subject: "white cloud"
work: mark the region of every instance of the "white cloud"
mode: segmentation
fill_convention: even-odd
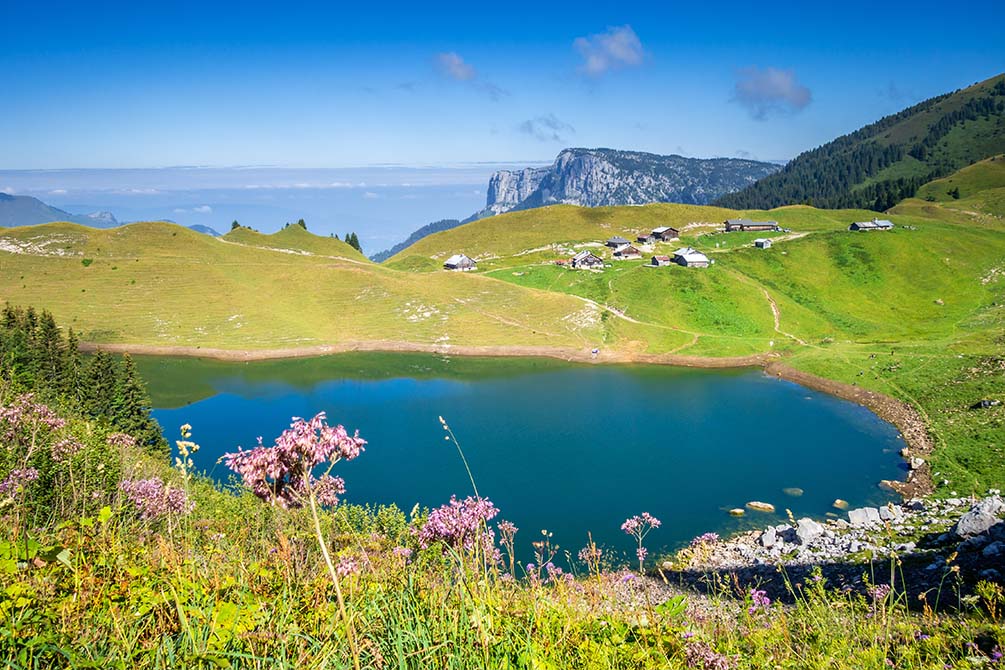
[[[202,205],[194,208],[192,212],[199,213],[212,213],[212,208],[208,205]]]
[[[553,142],[564,143],[566,140],[565,136],[570,133],[575,134],[575,127],[559,119],[553,114],[549,114],[524,121],[518,127],[519,131],[543,142]]]
[[[438,68],[443,75],[454,80],[468,83],[477,90],[486,95],[493,101],[497,101],[503,97],[509,95],[508,91],[491,82],[479,77],[474,67],[469,64],[456,52],[443,52],[436,55],[436,61]]]
[[[63,195],[67,193],[67,189],[63,189],[59,188],[61,189],[54,189],[47,192],[51,195]]]
[[[363,198],[368,199],[376,199],[380,196],[376,193],[371,191],[367,191],[363,193]]]
[[[640,39],[629,24],[618,27],[612,27],[603,33],[577,38],[572,44],[584,60],[579,70],[589,76],[598,77],[612,70],[642,64],[645,54]]]
[[[733,100],[745,107],[754,119],[763,120],[774,114],[794,113],[803,110],[812,100],[811,90],[800,83],[792,70],[784,70],[771,67],[764,68],[750,67],[739,70]]]
[[[442,73],[451,78],[461,81],[469,81],[474,80],[477,74],[474,68],[469,64],[464,61],[462,57],[455,52],[443,52],[436,55],[437,63]]]

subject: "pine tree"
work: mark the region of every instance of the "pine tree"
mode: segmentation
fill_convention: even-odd
[[[150,416],[151,402],[144,384],[141,379],[131,356],[124,354],[121,368],[117,377],[111,409],[110,420],[116,428],[133,436],[139,445],[159,450],[166,447],[159,425]]]
[[[61,392],[68,398],[78,399],[81,388],[81,379],[83,367],[79,350],[79,342],[76,334],[71,327],[68,332],[66,345],[63,352],[64,358],[62,369],[63,373],[60,385]]]
[[[83,409],[93,417],[112,417],[116,391],[116,372],[114,362],[110,354],[99,350],[91,360],[86,371],[81,395]]]
[[[51,313],[44,310],[39,318],[36,349],[38,357],[38,375],[37,384],[43,388],[56,390],[60,388],[63,376],[64,354],[64,344],[62,335],[57,324]]]
[[[237,229],[241,227],[238,221],[234,220],[231,225],[231,229],[232,231]]]
[[[303,218],[302,218],[298,220],[296,225],[297,225],[304,229],[304,230],[308,230],[305,222]]]

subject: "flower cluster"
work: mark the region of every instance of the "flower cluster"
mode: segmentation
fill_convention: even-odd
[[[891,591],[891,586],[887,584],[878,584],[869,587],[867,591],[870,598],[875,605],[886,600]]]
[[[334,505],[344,490],[344,483],[340,478],[329,477],[316,480],[310,474],[313,468],[325,462],[335,463],[342,459],[353,460],[364,450],[365,441],[356,434],[350,436],[342,425],[328,426],[325,413],[321,412],[309,421],[295,417],[291,426],[276,439],[273,447],[265,447],[259,438],[259,445],[251,450],[225,454],[223,458],[227,466],[242,477],[243,482],[258,498],[287,507],[300,507],[308,491],[307,487],[312,485],[320,487],[319,496],[325,496],[321,504]]]
[[[640,515],[636,515],[628,519],[622,524],[621,528],[625,533],[634,537],[637,544],[636,555],[639,561],[639,570],[642,571],[644,566],[644,561],[648,554],[647,550],[643,545],[644,538],[652,530],[661,526],[661,521],[647,512],[645,512]]]
[[[628,519],[622,524],[621,528],[625,533],[635,536],[647,534],[649,530],[661,527],[661,521],[647,512],[642,513],[644,514],[634,516]]]
[[[340,477],[334,477],[329,475],[325,475],[320,478],[312,481],[312,488],[314,489],[318,503],[326,507],[333,507],[337,505],[339,501],[339,497],[345,493],[345,485],[344,480]]]
[[[189,513],[194,507],[184,490],[166,485],[158,476],[149,479],[139,480],[125,480],[121,482],[120,489],[128,500],[137,510],[141,519],[148,520],[155,520],[173,515],[180,515]]]
[[[56,442],[52,445],[51,450],[52,458],[56,461],[64,461],[70,458],[81,450],[84,446],[79,442],[72,438],[67,438]]]
[[[708,643],[697,641],[691,641],[685,647],[685,657],[689,668],[696,668],[704,670],[730,670],[733,666],[730,658],[717,652]]]
[[[771,600],[767,595],[766,591],[758,589],[751,589],[750,594],[751,604],[748,608],[748,613],[753,614],[760,610],[768,610],[771,604]]]
[[[55,411],[46,405],[35,401],[33,393],[19,395],[11,404],[0,406],[0,423],[5,424],[3,428],[5,441],[12,441],[16,439],[18,432],[24,429],[45,428],[52,430],[60,430],[66,425],[66,421],[57,415]]]
[[[469,497],[460,502],[453,495],[449,503],[433,510],[418,534],[419,545],[424,549],[440,542],[452,548],[472,551],[478,548],[487,555],[494,555],[494,531],[486,524],[500,512],[487,498]]]
[[[708,532],[692,539],[689,546],[692,548],[699,548],[716,542],[720,539],[718,534],[713,532]]]
[[[352,574],[359,572],[360,566],[358,560],[352,556],[345,555],[340,558],[338,563],[335,567],[336,573],[341,577],[346,577]]]
[[[604,551],[593,543],[591,544],[580,549],[578,553],[579,560],[591,567],[599,564]]]
[[[106,437],[106,442],[110,447],[119,448],[132,448],[136,447],[137,443],[135,438],[125,433],[117,432],[115,433],[111,433]]]
[[[23,491],[26,486],[38,479],[39,473],[37,469],[29,467],[29,468],[16,469],[12,470],[8,473],[7,477],[0,481],[0,495],[15,495]]]

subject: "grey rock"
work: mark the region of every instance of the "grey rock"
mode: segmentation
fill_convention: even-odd
[[[776,545],[778,540],[775,528],[770,527],[764,531],[758,540],[762,547],[770,549]]]
[[[803,518],[798,521],[796,532],[797,542],[802,545],[808,545],[819,538],[824,534],[824,527],[819,523],[809,518]]]
[[[963,538],[967,538],[987,532],[999,522],[998,516],[1005,511],[1005,504],[1000,497],[994,496],[982,500],[973,505],[969,511],[960,517],[953,529],[956,535]]]
[[[991,542],[991,538],[987,535],[982,534],[971,537],[957,545],[957,550],[961,552],[968,552],[979,551]]]
[[[925,511],[926,507],[925,503],[921,500],[917,499],[913,499],[907,502],[902,506],[910,511],[921,512]]]
[[[916,543],[912,541],[913,542],[909,542],[896,545],[895,549],[899,552],[906,553],[913,552],[916,548]]]
[[[879,508],[879,515],[881,520],[888,521],[897,520],[903,518],[903,512],[899,506],[893,505],[889,505]]]
[[[872,507],[867,507],[848,511],[848,515],[850,524],[855,527],[864,526],[880,522],[879,509]]]
[[[978,578],[983,580],[994,581],[999,581],[1001,578],[1001,573],[997,570],[993,568],[986,568],[988,569],[981,570],[978,574]]]

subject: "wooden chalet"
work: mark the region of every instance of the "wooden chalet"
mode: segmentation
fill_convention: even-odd
[[[666,226],[664,227],[660,227],[653,229],[652,234],[658,241],[669,241],[679,238],[679,230],[672,227]]]
[[[672,261],[671,257],[667,255],[654,255],[651,260],[651,265],[656,267],[660,267],[667,266],[671,265]]]
[[[762,249],[769,249],[772,245],[772,240],[767,238],[759,238],[754,240],[754,247]]]
[[[729,219],[724,222],[724,232],[780,231],[780,227],[777,222],[773,221],[756,222],[749,219],[742,218],[738,219]]]
[[[612,255],[615,259],[619,260],[638,259],[642,257],[641,252],[635,247],[629,244],[620,247],[614,251]]]
[[[710,264],[709,258],[704,254],[695,250],[690,247],[685,247],[677,250],[674,254],[673,261],[679,265],[686,267],[708,268]]]
[[[454,271],[469,271],[477,269],[477,263],[472,259],[463,254],[455,254],[449,258],[444,262],[443,266],[445,270]]]
[[[585,250],[574,255],[569,261],[569,266],[575,269],[590,269],[599,267],[603,267],[604,263],[603,259],[589,251]]]
[[[850,231],[864,232],[890,230],[894,228],[894,224],[888,220],[873,219],[872,221],[864,222],[854,222],[849,227]]]
[[[637,236],[637,242],[641,244],[651,244],[656,243],[657,239],[654,233],[644,233]]]
[[[627,245],[631,244],[630,240],[620,236],[614,236],[606,241],[605,244],[607,247],[616,248]]]

